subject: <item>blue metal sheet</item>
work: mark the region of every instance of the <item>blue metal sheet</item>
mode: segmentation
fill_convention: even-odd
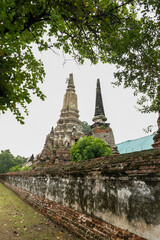
[[[154,134],[144,137],[133,140],[130,140],[117,144],[116,145],[120,154],[125,153],[127,153],[139,151],[150,149],[152,149],[153,139]]]

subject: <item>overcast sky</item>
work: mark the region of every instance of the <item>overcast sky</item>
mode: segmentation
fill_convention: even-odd
[[[9,111],[4,115],[0,114],[0,150],[10,149],[11,153],[16,156],[17,155],[28,157],[32,154],[40,153],[43,148],[46,136],[50,131],[52,126],[55,127],[58,120],[62,108],[63,98],[67,87],[66,80],[71,72],[73,74],[76,91],[78,98],[78,106],[81,121],[86,121],[91,125],[95,109],[95,103],[96,83],[98,77],[100,80],[101,88],[104,108],[107,121],[110,125],[113,131],[116,143],[125,142],[123,141],[139,138],[147,135],[142,130],[150,125],[155,125],[154,130],[157,130],[156,126],[157,114],[143,114],[137,111],[135,107],[137,98],[133,96],[133,89],[123,89],[123,87],[118,87],[114,88],[111,83],[114,79],[113,73],[115,69],[114,65],[104,64],[91,65],[87,60],[83,66],[78,66],[74,60],[69,60],[63,65],[64,61],[63,57],[55,54],[51,51],[39,53],[35,49],[35,53],[38,58],[41,58],[45,66],[46,74],[45,81],[41,88],[47,97],[45,101],[43,102],[34,96],[32,103],[28,106],[29,112],[29,116],[26,116],[25,125],[21,125]]]

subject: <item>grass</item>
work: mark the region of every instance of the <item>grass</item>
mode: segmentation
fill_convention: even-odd
[[[22,200],[16,195],[2,184],[0,182],[0,239],[7,240],[12,240],[16,239],[23,240],[58,240],[56,239],[63,240],[76,240],[80,239],[67,231],[67,230],[51,221]]]

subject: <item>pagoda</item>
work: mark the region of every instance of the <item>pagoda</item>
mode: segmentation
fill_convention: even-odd
[[[91,126],[91,133],[93,137],[97,137],[103,139],[112,150],[113,154],[118,154],[118,151],[116,146],[115,143],[113,132],[111,128],[109,123],[106,123],[107,118],[106,118],[103,105],[101,90],[100,84],[100,80],[98,78],[97,80],[96,97],[95,109],[95,113],[93,119],[94,124],[92,125]]]
[[[69,77],[68,81],[68,85],[63,101],[63,106],[61,111],[60,118],[57,123],[57,125],[54,131],[54,144],[55,148],[56,146],[63,147],[61,146],[69,147],[74,144],[77,140],[83,136],[84,136],[83,130],[81,125],[81,121],[79,119],[79,114],[77,100],[77,96],[75,92],[75,88],[73,80],[73,74],[70,74]]]
[[[41,158],[44,159],[49,159],[52,161],[68,160],[70,159],[69,150],[72,145],[80,138],[84,136],[83,130],[81,125],[81,121],[79,119],[79,115],[77,99],[73,78],[73,74],[70,74],[69,76],[67,89],[66,90],[63,101],[63,106],[61,112],[60,117],[54,130],[52,126],[52,128],[50,134],[48,134],[45,143],[43,151],[42,149]]]

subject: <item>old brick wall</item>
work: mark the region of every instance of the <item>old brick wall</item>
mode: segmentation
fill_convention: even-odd
[[[3,183],[26,200],[48,215],[53,219],[79,234],[84,239],[142,239],[142,238],[158,240],[160,235],[160,149],[156,149],[133,153],[106,157],[84,161],[76,163],[56,164],[52,168],[44,169],[39,171],[19,172],[0,175],[0,178]],[[121,229],[129,229],[127,231]],[[135,234],[141,236],[139,238]]]

